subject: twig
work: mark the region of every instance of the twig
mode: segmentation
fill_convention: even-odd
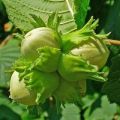
[[[105,41],[106,41],[108,45],[113,45],[120,46],[120,40],[115,40],[109,39],[105,39]]]
[[[4,46],[8,43],[9,39],[10,41],[11,39],[13,36],[14,35],[10,35],[6,37],[4,41],[0,44],[0,48]]]

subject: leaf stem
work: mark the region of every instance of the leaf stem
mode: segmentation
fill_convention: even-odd
[[[120,40],[115,40],[109,39],[105,39],[105,41],[106,41],[108,45],[113,45],[120,46]]]

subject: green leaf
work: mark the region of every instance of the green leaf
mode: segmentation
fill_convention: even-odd
[[[0,120],[3,120],[2,116],[6,117],[8,117],[5,119],[10,120],[8,119],[7,118],[11,118],[11,120],[13,120],[15,118],[15,120],[18,119],[15,117],[19,117],[19,115],[21,119],[19,120],[23,119],[21,120],[32,120],[30,117],[30,116],[26,110],[26,106],[21,104],[18,104],[14,102],[11,102],[9,98],[8,100],[8,97],[7,97],[1,93],[1,90],[0,93],[0,106],[5,106],[2,110],[0,107]],[[6,116],[7,110],[8,112],[7,116]]]
[[[119,16],[120,12],[120,1],[119,0],[115,0],[114,4],[111,8],[108,15],[104,29],[105,32],[108,33],[106,32],[111,32],[111,37],[114,39],[120,39],[120,32],[119,34],[120,28],[120,21],[119,23],[120,19],[120,14]]]
[[[62,112],[62,116],[61,120],[81,120],[80,117],[80,109],[74,104],[65,104],[65,107],[63,107]]]
[[[3,87],[8,87],[8,85],[11,73],[10,74],[11,67],[14,62],[18,57],[20,54],[19,45],[18,47],[19,41],[15,39],[11,39],[8,43],[8,44],[1,48],[0,49],[0,86]]]
[[[110,69],[110,72],[108,77],[108,81],[104,84],[103,88],[103,92],[108,95],[108,97],[112,102],[116,102],[116,103],[120,104],[120,54],[119,54],[113,58],[112,61],[112,65]]]
[[[85,96],[82,98],[81,99],[82,109],[85,110],[84,114],[83,115],[85,120],[90,120],[91,111],[93,110],[91,109],[96,110],[94,109],[93,109],[93,107],[96,103],[97,99],[98,101],[99,95],[100,94],[95,93],[93,94],[89,94]],[[94,107],[96,108],[96,106]]]
[[[0,120],[6,119],[7,120],[21,120],[21,118],[18,114],[13,111],[8,107],[4,105],[0,105]]]
[[[87,95],[81,99],[82,108],[85,109],[88,107],[92,107],[91,106],[96,100],[97,98],[98,100],[99,95],[96,93],[92,95]]]
[[[88,9],[90,0],[74,0],[75,8],[75,21],[77,25],[77,29],[78,28],[84,27],[83,26],[85,22],[85,20],[87,13]]]
[[[113,119],[115,114],[116,114],[117,110],[117,104],[113,103],[114,104],[110,104],[110,102],[109,102],[107,97],[105,96],[103,96],[101,100],[102,100],[101,107],[100,108],[96,108],[93,112],[89,117],[88,119],[91,120],[112,120]]]
[[[59,30],[63,32],[61,33],[67,33],[74,30],[78,27],[78,28],[82,27],[85,22],[85,20],[87,12],[89,5],[89,0],[52,0],[28,0],[30,1],[24,0],[20,0],[22,1],[16,0],[5,0],[3,1],[7,9],[7,10],[9,17],[13,22],[16,26],[17,27],[26,32],[29,31],[34,28],[34,26],[38,25],[38,23],[42,24],[42,26],[44,25],[42,21],[43,20],[46,24],[49,17],[52,13],[57,12],[58,14],[58,15],[62,16],[62,18],[60,24]],[[34,15],[39,17],[43,19],[41,20],[40,18],[40,22],[35,23],[33,22],[34,25],[31,24],[31,18],[30,14]],[[38,21],[38,19],[36,20]]]
[[[35,14],[33,15],[40,16],[46,24],[48,19],[48,18],[53,12],[57,12],[58,14],[58,15],[62,16],[62,21],[61,19],[60,27],[59,29],[64,33],[75,30],[76,29],[76,25],[75,22],[74,17],[69,9],[68,5],[65,0],[53,0],[55,1],[47,0],[28,0],[5,0],[3,1],[6,7],[9,17],[13,22],[16,26],[17,27],[26,32],[29,31],[34,28],[31,24],[30,21],[31,21],[31,17],[30,14]],[[72,0],[69,0],[69,4],[73,3]]]

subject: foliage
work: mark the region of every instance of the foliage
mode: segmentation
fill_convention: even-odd
[[[119,93],[120,91],[120,86],[119,88],[120,84],[120,63],[119,65],[120,61],[120,54],[119,54],[113,58],[112,59],[112,63],[109,76],[108,75],[109,81],[106,82],[103,88],[103,92],[105,92],[108,96],[112,102],[116,102],[116,103],[120,104],[119,98],[120,99]]]
[[[103,29],[105,32],[111,31],[111,36],[110,37],[114,39],[120,39],[120,34],[119,33],[120,29],[119,25],[120,27],[120,21],[119,23],[120,19],[120,15],[119,17],[120,11],[119,12],[120,5],[120,1],[119,0],[115,0],[114,5],[111,7],[106,20],[106,23]]]
[[[61,27],[60,30],[63,31],[63,30],[67,32],[74,29],[76,25],[72,15],[71,11],[69,11],[68,7],[65,1],[57,0],[53,2],[48,0],[48,1],[43,0],[39,0],[33,1],[34,0],[29,1],[25,0],[20,1],[18,0],[17,1],[11,0],[6,0],[2,2],[4,2],[7,8],[8,14],[10,18],[14,23],[17,27],[24,31],[29,31],[34,28],[33,27],[30,23],[31,18],[30,14],[35,14],[33,15],[39,16],[45,21],[47,20],[49,15],[53,13],[51,12],[56,12],[56,11],[60,14],[58,15],[62,15]],[[70,7],[72,7],[71,6],[70,2],[68,2]]]
[[[80,114],[80,109],[74,104],[65,104],[65,105],[62,110],[62,116],[61,120],[74,120],[72,119],[76,120],[80,120],[80,116],[79,112]]]
[[[12,38],[7,44],[6,46],[0,48],[0,87],[8,87],[9,82],[8,84],[8,82],[10,78],[11,74],[11,72],[12,72],[10,68],[11,68],[14,61],[18,58],[20,54],[20,50],[18,46],[19,45],[19,41],[14,38]]]
[[[12,119],[17,120],[15,119],[22,120],[20,119],[25,120],[31,120],[30,116],[29,115],[26,111],[26,106],[20,105],[21,104],[11,103],[10,99],[6,98],[8,97],[6,96],[2,93],[2,90],[0,90],[0,120],[6,119],[9,120],[14,120]]]
[[[15,119],[28,120],[43,120],[47,119],[52,120],[68,120],[72,119],[77,120],[100,120],[98,119],[105,120],[114,120],[112,119],[119,120],[120,118],[120,106],[119,108],[120,100],[119,94],[120,90],[120,83],[119,85],[120,73],[120,47],[112,45],[108,47],[110,51],[110,55],[107,64],[108,67],[110,67],[110,71],[108,76],[108,80],[105,84],[101,84],[96,82],[92,82],[87,81],[87,86],[89,86],[88,93],[85,97],[81,98],[79,103],[71,104],[63,104],[61,108],[58,102],[56,107],[56,105],[52,100],[47,100],[44,105],[36,106],[32,106],[28,108],[30,114],[26,111],[26,107],[22,105],[14,103],[11,103],[10,99],[7,98],[9,93],[8,92],[6,98],[6,91],[8,91],[7,87],[8,87],[11,70],[11,66],[14,61],[20,56],[19,49],[19,45],[18,45],[20,41],[13,37],[5,46],[0,48],[0,89],[2,90],[0,94],[0,119],[6,119],[11,120]],[[12,21],[16,28],[20,28],[20,32],[25,33],[34,28],[45,24],[41,22],[44,21],[47,25],[47,20],[50,14],[52,17],[52,12],[57,12],[60,18],[61,18],[59,30],[60,31],[65,34],[75,30],[81,28],[91,16],[95,16],[95,18],[100,18],[99,27],[95,30],[98,32],[105,33],[112,32],[109,38],[114,39],[120,39],[119,28],[120,18],[119,14],[120,4],[119,0],[78,0],[21,0],[3,0],[5,6],[10,20]],[[101,87],[103,93],[108,95],[104,97],[101,91]],[[51,18],[49,18],[49,25],[51,25]],[[0,17],[0,21],[6,21],[1,18]],[[37,21],[42,18],[40,22]],[[97,91],[100,94],[96,94]],[[3,113],[7,113],[7,117],[5,114]]]
[[[30,107],[28,108],[29,112],[29,114],[26,110],[26,108],[24,105],[13,103],[9,103],[12,102],[8,100],[5,96],[1,95],[0,102],[0,107],[2,111],[0,113],[0,119],[4,119],[11,120],[15,119],[22,120],[45,120],[45,118],[48,118],[50,120],[74,120],[72,119],[77,120],[100,120],[98,119],[105,120],[111,120],[115,117],[120,118],[120,111],[118,108],[117,104],[113,103],[112,104],[108,101],[107,96],[103,96],[101,99],[100,96],[98,94],[94,94],[92,95],[88,95],[82,98],[81,101],[81,105],[69,104],[68,103],[64,105],[61,106],[61,117],[58,117],[58,109],[56,112],[55,107],[54,109],[52,104],[52,106],[50,105],[51,103],[49,105],[45,105],[44,103],[44,107],[41,108],[40,106],[36,107],[37,106]],[[94,105],[99,102],[97,101],[101,101],[98,106],[93,107],[95,106]],[[7,117],[6,114],[3,113],[7,113],[8,115]],[[81,112],[84,111],[84,114]],[[94,107],[94,109],[92,108]],[[116,117],[115,115],[116,113]]]
[[[94,110],[91,114],[89,110],[91,109],[89,107],[88,110],[89,108],[87,115],[85,115],[85,120],[111,120],[115,117],[114,116],[117,112],[117,105],[115,103],[111,104],[110,103],[108,100],[107,96],[102,96],[101,101],[101,106],[96,108],[95,110],[94,108]]]

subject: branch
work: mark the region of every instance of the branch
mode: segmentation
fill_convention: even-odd
[[[120,40],[115,40],[109,39],[105,39],[105,41],[106,41],[108,45],[113,45],[120,46]]]
[[[0,48],[6,45],[7,44],[9,40],[11,40],[12,37],[13,39],[13,35],[8,35],[5,39],[0,45]]]

